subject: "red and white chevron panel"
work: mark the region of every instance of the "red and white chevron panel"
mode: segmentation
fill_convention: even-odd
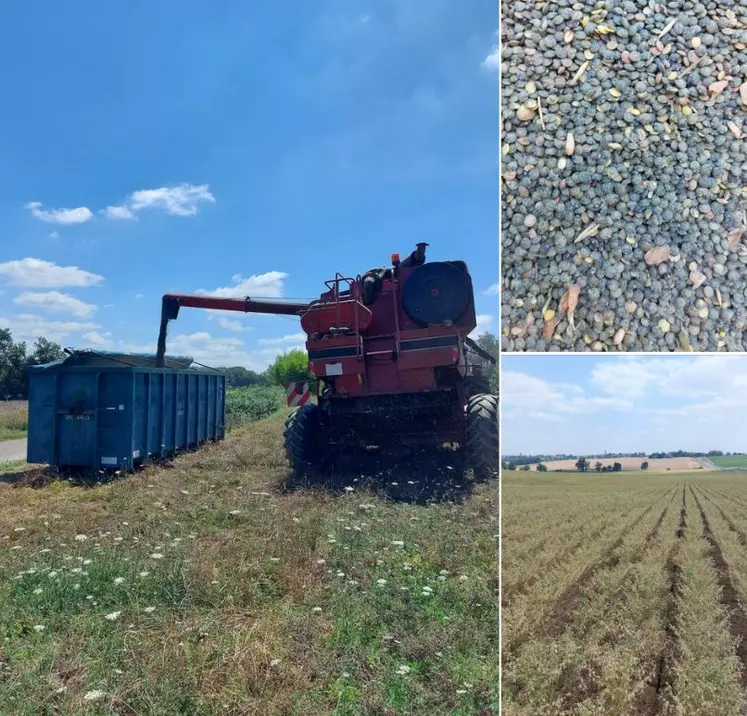
[[[287,405],[290,407],[298,407],[303,405],[310,399],[309,383],[305,381],[286,383]]]

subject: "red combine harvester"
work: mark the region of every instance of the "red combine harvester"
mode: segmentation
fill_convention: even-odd
[[[418,243],[415,251],[403,261],[394,253],[389,267],[373,269],[352,279],[337,273],[319,298],[307,304],[172,294],[164,294],[157,354],[159,366],[165,354],[167,323],[177,317],[180,306],[257,313],[298,316],[305,334],[310,373],[316,378],[316,403],[309,402],[294,411],[286,423],[285,446],[290,465],[297,474],[325,465],[337,452],[347,447],[418,445],[438,447],[446,443],[458,443],[466,452],[467,464],[481,480],[497,473],[499,465],[498,432],[498,397],[492,394],[487,380],[471,360],[474,353],[495,364],[495,360],[467,336],[476,326],[473,286],[466,264],[462,261],[426,262],[426,243]]]

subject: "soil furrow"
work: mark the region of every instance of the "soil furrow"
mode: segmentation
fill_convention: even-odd
[[[699,486],[700,493],[718,512],[731,531],[735,534],[739,542],[743,546],[747,546],[747,534],[738,528],[733,521],[715,501],[705,492],[701,486]]]
[[[714,566],[721,594],[721,602],[727,611],[730,631],[736,645],[736,653],[742,665],[740,676],[742,688],[747,690],[747,616],[744,612],[740,601],[739,594],[732,580],[729,566],[725,559],[720,545],[712,530],[709,520],[694,490],[690,487],[691,492],[700,513],[703,529],[703,534],[709,545],[709,557]]]
[[[513,587],[504,587],[503,594],[502,606],[505,607],[509,606],[512,600],[526,593],[548,573],[545,572],[538,572],[528,576],[521,580]],[[592,533],[584,536],[575,543],[564,553],[564,557],[568,558],[575,554],[580,548],[599,537],[605,529],[605,525],[602,525]],[[547,572],[552,569],[548,565]]]
[[[543,622],[533,632],[526,632],[518,636],[506,650],[511,655],[517,653],[524,643],[532,639],[557,637],[564,633],[570,623],[572,615],[583,595],[584,588],[601,570],[613,568],[620,562],[620,555],[615,553],[627,536],[648,514],[659,500],[671,491],[668,489],[653,502],[619,534],[615,541],[607,548],[600,559],[587,566],[575,581],[566,588],[557,600]]]
[[[663,629],[666,639],[664,646],[657,660],[651,682],[644,687],[637,700],[635,713],[642,714],[657,715],[665,712],[666,704],[673,691],[676,674],[676,666],[680,658],[680,648],[677,629],[679,606],[682,590],[682,570],[677,560],[679,549],[687,527],[687,511],[685,486],[682,488],[682,503],[679,520],[675,534],[676,539],[668,553],[665,566],[669,588],[663,620]]]

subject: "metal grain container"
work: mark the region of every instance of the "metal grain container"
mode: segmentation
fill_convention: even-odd
[[[223,439],[225,432],[225,376],[215,370],[191,368],[192,358],[167,357],[164,368],[155,367],[155,356],[148,355],[84,351],[76,351],[59,361],[29,368],[29,407],[27,461],[31,463],[47,463],[61,467],[100,469],[129,469],[150,458],[171,454],[183,449],[196,447],[206,441]]]

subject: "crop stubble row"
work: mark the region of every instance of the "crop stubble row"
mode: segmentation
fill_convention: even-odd
[[[662,641],[657,654],[642,666],[648,673],[628,712],[635,714],[667,714],[675,711],[678,700],[678,680],[682,675],[683,645],[680,640],[684,588],[683,559],[691,558],[701,539],[708,546],[697,554],[708,563],[702,565],[706,578],[710,570],[715,576],[715,595],[724,613],[733,651],[739,662],[739,681],[742,693],[747,692],[747,616],[743,608],[738,585],[732,577],[732,571],[708,513],[711,508],[717,512],[725,526],[742,549],[747,546],[747,536],[720,505],[720,499],[729,499],[730,511],[743,505],[733,500],[733,494],[697,485],[688,484],[669,488],[640,513],[596,559],[585,567],[578,578],[564,588],[537,627],[517,635],[508,643],[504,642],[504,666],[520,659],[525,646],[539,640],[550,643],[564,637],[573,624],[573,618],[587,596],[587,589],[596,576],[612,570],[622,563],[626,570],[616,589],[607,598],[608,606],[602,613],[613,609],[612,605],[624,598],[637,566],[658,538],[674,497],[681,494],[681,503],[675,529],[670,534],[663,571],[666,576],[666,594],[658,606]],[[564,689],[574,688],[575,694],[564,693],[563,685],[554,684],[552,713],[569,713],[582,700],[598,693],[594,669],[585,668],[583,689],[571,681]],[[633,549],[624,561],[619,550],[633,530],[653,510],[656,503],[665,494],[670,498],[654,524],[637,547]],[[511,682],[509,667],[507,682],[511,703],[521,704],[523,684]],[[688,520],[688,493],[696,521]],[[690,552],[684,557],[680,554],[687,539]],[[510,617],[509,609],[504,615],[504,625]],[[699,520],[701,529],[694,528]],[[708,510],[702,505],[707,502]]]

